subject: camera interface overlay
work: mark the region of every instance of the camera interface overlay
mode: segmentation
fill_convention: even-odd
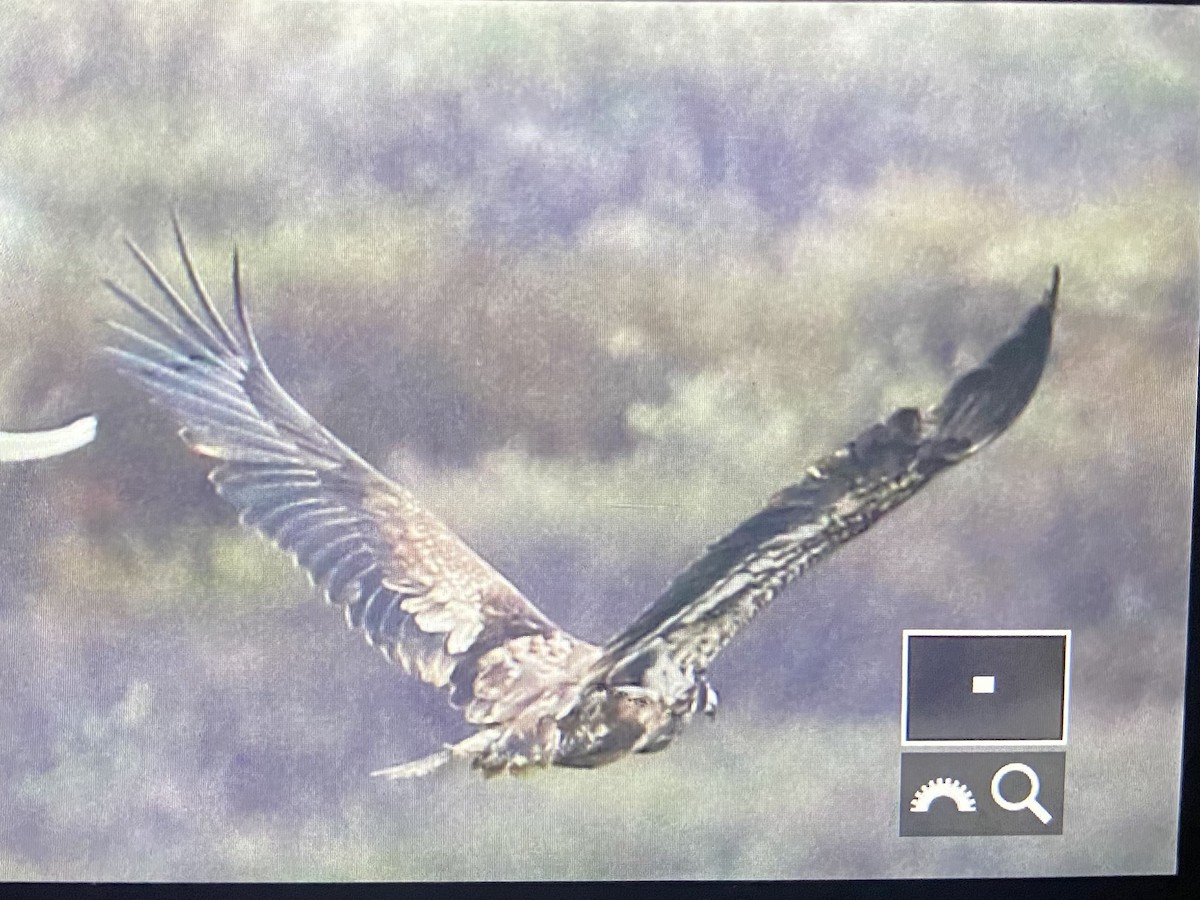
[[[1069,688],[1070,632],[1065,630],[999,631],[906,630],[903,634],[902,719],[902,745],[907,746],[993,746],[1008,745],[1065,746],[1067,737]]]
[[[1066,752],[955,752],[910,752],[902,754],[900,786],[900,836],[920,836],[1062,835],[1063,831],[1063,804]]]
[[[1065,750],[1030,752],[1029,747],[1066,747],[1068,725],[1071,635],[1069,630],[910,630],[903,631],[902,672],[901,745],[929,750],[901,753],[899,836],[1062,835],[1066,758]]]

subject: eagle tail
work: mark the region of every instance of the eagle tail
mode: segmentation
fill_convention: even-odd
[[[455,759],[462,759],[474,762],[489,745],[494,737],[494,733],[486,730],[471,735],[455,744],[447,744],[440,751],[408,763],[388,767],[371,772],[372,776],[393,780],[423,777],[435,771]]]
[[[411,762],[383,768],[371,772],[370,776],[394,780],[423,777],[447,764],[454,756],[452,748],[448,747],[433,754]]]

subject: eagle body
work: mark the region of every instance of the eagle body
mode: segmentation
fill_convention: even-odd
[[[765,507],[712,545],[627,627],[600,646],[580,639],[553,622],[398,483],[382,474],[316,421],[275,379],[260,351],[243,296],[237,252],[232,259],[232,320],[222,316],[191,261],[178,221],[173,220],[176,242],[193,298],[186,301],[135,244],[127,245],[161,298],[153,304],[109,280],[104,284],[139,317],[141,328],[110,321],[119,339],[107,349],[121,369],[175,416],[185,445],[212,463],[208,479],[248,525],[294,558],[346,620],[388,659],[427,683],[446,690],[474,732],[422,759],[372,773],[393,778],[422,776],[455,759],[491,775],[551,766],[595,768],[636,753],[662,751],[697,716],[714,714],[718,699],[706,676],[712,661],[736,635],[794,579],[919,492],[940,473],[975,454],[1014,422],[1033,397],[1049,354],[1060,280],[1055,266],[1050,287],[1020,325],[981,365],[956,378],[939,404],[929,409],[902,408],[803,471],[800,481],[778,492]]]
[[[634,753],[650,753],[665,749],[697,713],[714,715],[718,698],[704,676],[676,669],[666,682],[658,679],[659,672],[645,672],[638,683],[596,684],[558,704],[534,701],[504,728],[486,728],[464,741],[428,758],[375,773],[403,778],[463,755],[486,775],[517,773],[530,768],[554,765],[572,768],[597,768]]]

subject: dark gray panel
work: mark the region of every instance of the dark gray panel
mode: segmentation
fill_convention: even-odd
[[[960,752],[903,753],[901,759],[900,800],[900,836],[1062,835],[1066,752]],[[1036,786],[1026,771],[1034,772]]]
[[[1066,636],[986,636],[964,635],[944,636],[910,635],[908,648],[906,737],[910,740],[1061,740],[1063,736],[1066,671]],[[994,692],[974,693],[972,687],[975,676],[994,677]]]

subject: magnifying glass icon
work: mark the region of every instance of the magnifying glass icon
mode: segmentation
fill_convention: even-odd
[[[1031,810],[1044,825],[1049,824],[1053,817],[1049,811],[1037,800],[1040,789],[1040,780],[1035,770],[1023,763],[1008,763],[995,772],[991,782],[991,796],[998,806],[1008,811]],[[1021,773],[1029,780],[1029,789],[1027,795],[1018,802],[1008,801],[1000,792],[1000,785],[1004,778],[1011,773]]]

